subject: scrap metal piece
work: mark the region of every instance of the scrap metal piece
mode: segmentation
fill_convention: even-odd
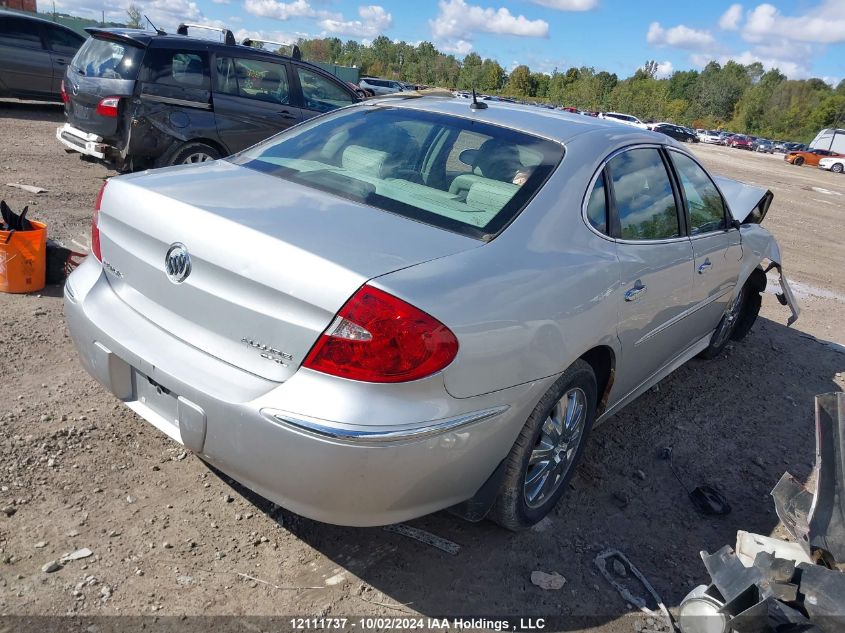
[[[458,554],[461,548],[458,544],[438,536],[426,531],[403,524],[384,525],[384,530],[405,536],[414,539],[443,551],[453,556]]]
[[[712,555],[704,551],[700,552],[701,557],[708,572],[714,584],[724,598],[725,603],[729,604],[742,595],[751,587],[755,587],[761,578],[760,570],[755,567],[745,567],[730,546],[726,545]]]
[[[594,562],[605,579],[615,588],[622,598],[645,613],[654,616],[662,614],[670,629],[674,631],[674,624],[671,616],[662,599],[646,578],[621,551],[614,549],[607,549],[597,555]],[[658,610],[659,614],[649,607],[647,599],[639,595],[635,595],[625,586],[616,579],[609,568],[615,562],[619,562],[624,568],[626,573],[634,578],[647,592],[654,607]]]
[[[802,604],[811,619],[818,622],[824,629],[826,620],[831,620],[840,627],[837,631],[841,631],[842,616],[845,616],[845,574],[819,565],[810,565],[802,562],[796,567],[800,573],[800,581],[799,590],[803,598]],[[839,616],[834,618],[830,616]]]
[[[809,538],[811,547],[822,549],[841,565],[845,565],[845,392],[835,392],[816,396],[816,433],[817,453],[816,458],[817,478],[814,499],[809,518]]]
[[[816,396],[816,450],[815,487],[811,492],[796,481],[789,473],[785,473],[772,491],[777,514],[789,531],[804,547],[809,555],[814,550],[821,550],[826,558],[841,567],[845,567],[845,392],[835,392]]]
[[[678,627],[681,633],[728,633],[731,617],[722,611],[724,604],[721,596],[715,586],[699,585],[684,598],[678,608]]]

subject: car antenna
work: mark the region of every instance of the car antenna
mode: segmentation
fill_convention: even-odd
[[[146,20],[157,34],[158,35],[166,35],[166,33],[164,30],[160,29],[154,25],[147,15],[145,13],[144,17]]]
[[[488,107],[487,103],[483,102],[479,102],[477,99],[476,92],[473,85],[472,92],[472,101],[470,105],[470,110],[476,110],[487,109]]]

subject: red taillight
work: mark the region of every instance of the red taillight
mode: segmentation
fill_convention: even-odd
[[[62,79],[60,93],[62,102],[64,103],[68,103],[70,101],[70,97],[66,90],[65,83],[64,79],[63,81]]]
[[[96,107],[96,113],[102,116],[114,118],[118,116],[118,108],[120,100],[120,97],[107,97],[100,100]]]
[[[454,335],[443,323],[415,307],[381,290],[365,285],[343,306],[329,328],[319,338],[303,363],[304,367],[332,375],[355,380],[382,383],[404,382],[423,378],[443,369],[455,358],[458,350],[458,342]]]
[[[91,251],[92,253],[98,261],[102,262],[99,225],[98,227],[100,209],[103,196],[108,181],[105,181],[102,186],[96,198],[92,217],[91,230]]]

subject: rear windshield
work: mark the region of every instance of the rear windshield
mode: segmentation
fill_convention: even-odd
[[[72,68],[85,76],[110,79],[121,79],[132,80],[137,77],[141,59],[145,49],[120,42],[90,37],[79,50],[71,63]]]
[[[232,158],[238,164],[434,226],[480,239],[488,239],[499,232],[518,214],[544,183],[562,158],[564,149],[560,144],[524,133],[464,118],[398,107],[369,106],[345,109],[304,124],[270,139]]]

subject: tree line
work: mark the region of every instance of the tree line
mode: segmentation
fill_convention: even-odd
[[[790,80],[776,68],[766,71],[759,62],[745,65],[730,60],[723,65],[712,60],[703,70],[674,71],[668,78],[657,78],[657,63],[650,61],[628,78],[590,67],[571,68],[549,74],[532,71],[524,64],[508,72],[495,60],[482,58],[474,51],[460,60],[454,55],[441,52],[431,42],[421,42],[416,45],[379,36],[366,46],[352,39],[344,42],[337,38],[301,39],[298,43],[304,59],[358,67],[363,74],[389,78],[417,84],[463,90],[475,89],[480,92],[590,111],[617,111],[632,114],[644,120],[668,121],[696,128],[723,129],[770,138],[808,142],[821,128],[845,125],[845,79],[834,88],[818,78]]]

